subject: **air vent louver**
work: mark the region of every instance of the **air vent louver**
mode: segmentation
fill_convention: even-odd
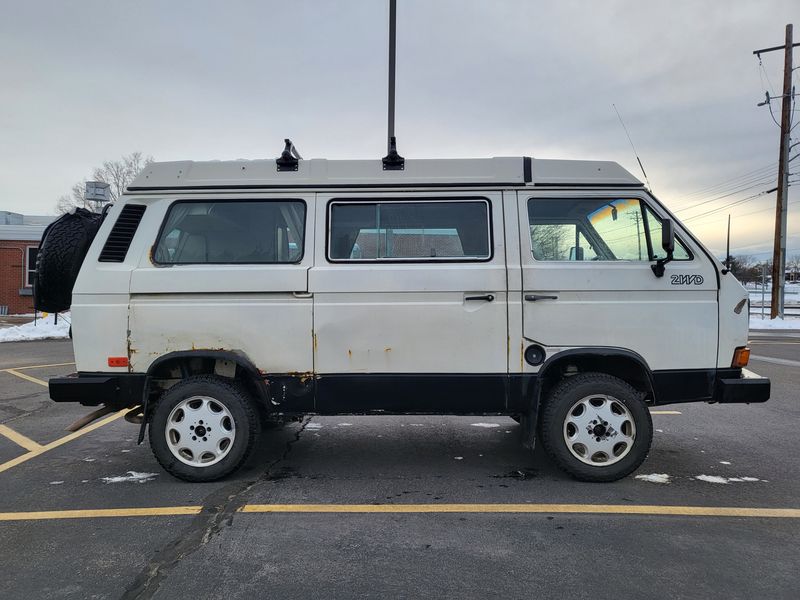
[[[99,257],[99,262],[123,262],[142,217],[147,206],[141,205],[128,204],[124,206],[107,239]]]

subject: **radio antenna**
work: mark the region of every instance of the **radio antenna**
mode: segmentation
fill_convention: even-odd
[[[396,147],[395,126],[395,73],[396,51],[396,0],[389,0],[389,57],[388,80],[388,121],[387,144],[387,155],[382,160],[384,170],[404,170],[404,158],[398,154]]]
[[[640,159],[628,131],[616,106],[612,102],[612,107],[613,107],[623,128],[629,142],[645,179],[648,188],[652,191],[652,187],[647,176],[641,160]]]
[[[728,213],[727,234],[726,254],[725,269],[725,273],[730,272],[731,268],[731,260],[732,258],[730,252],[730,244],[731,222],[731,215]]]

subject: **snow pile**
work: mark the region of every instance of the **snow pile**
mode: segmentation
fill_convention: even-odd
[[[67,338],[70,325],[70,318],[69,313],[58,314],[58,324],[55,323],[55,315],[49,314],[45,317],[41,317],[34,321],[21,325],[0,329],[0,342],[14,342],[46,339],[63,338]]]
[[[485,428],[495,428],[500,426],[499,424],[495,423],[488,423],[480,422],[478,423],[472,423],[471,426]]]

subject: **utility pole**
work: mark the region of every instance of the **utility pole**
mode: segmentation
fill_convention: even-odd
[[[772,274],[771,309],[771,319],[784,316],[784,299],[787,221],[788,168],[792,86],[792,49],[800,44],[793,44],[793,24],[786,24],[785,45],[753,51],[753,54],[759,57],[763,53],[779,50],[784,50],[784,79],[782,97],[781,127],[777,194],[775,234]]]

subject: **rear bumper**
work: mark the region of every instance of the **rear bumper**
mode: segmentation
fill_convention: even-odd
[[[146,375],[142,374],[132,374],[122,373],[118,374],[96,373],[76,373],[65,377],[49,379],[49,390],[50,398],[56,402],[75,402],[87,406],[105,405],[118,409],[135,406],[141,403]]]
[[[770,397],[771,383],[769,379],[758,375],[746,369],[742,369],[739,377],[722,376],[717,378],[714,388],[714,401],[721,403],[759,403],[767,401]]]

